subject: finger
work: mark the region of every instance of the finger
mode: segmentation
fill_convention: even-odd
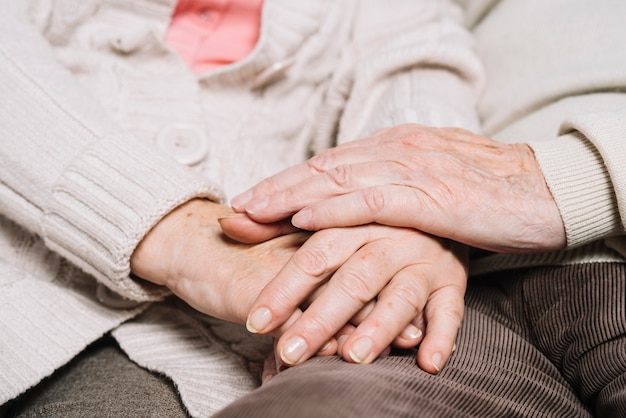
[[[457,335],[460,328],[464,313],[463,290],[456,287],[448,287],[439,291],[432,295],[425,313],[427,324],[425,335],[418,350],[417,357],[418,366],[427,372],[435,374],[440,372],[448,360],[453,351]]]
[[[295,323],[302,313],[301,309],[297,309],[285,323],[280,327],[272,332],[271,335],[275,337],[274,346],[274,353],[272,357],[278,371],[281,371],[288,367],[282,363],[281,359],[276,353],[276,344],[281,335]],[[328,340],[324,346],[322,346],[316,354],[318,356],[331,356],[336,354],[338,349],[338,342],[336,337],[333,337]]]
[[[360,309],[349,321],[350,324],[356,326],[360,324],[369,314],[373,309],[376,303],[376,300],[371,300]],[[301,303],[300,307],[302,311],[306,310],[326,289],[327,284],[323,284],[313,291],[312,295],[302,304]]]
[[[225,235],[236,241],[247,244],[257,244],[279,236],[299,231],[291,224],[290,220],[284,220],[272,223],[264,224],[256,222],[250,218],[245,214],[234,214],[217,219]]]
[[[363,139],[365,140],[353,141],[325,151],[300,164],[288,168],[260,182],[252,188],[234,197],[231,201],[231,206],[235,212],[245,212],[246,206],[257,203],[264,198],[275,193],[285,190],[313,177],[321,173],[323,173],[341,164],[347,164],[355,162],[363,161],[363,154],[369,154],[370,149],[374,146],[373,139]]]
[[[275,175],[263,180],[252,188],[234,197],[230,203],[232,209],[238,213],[246,213],[246,206],[254,205],[266,197],[278,192],[294,186],[320,173],[312,169],[308,163],[306,162],[288,168]]]
[[[423,336],[423,328],[419,327],[413,323],[409,323],[405,328],[393,341],[391,345],[397,348],[404,349],[410,349],[415,347],[419,345],[422,340]]]
[[[337,343],[337,350],[336,355],[342,358],[343,347],[348,338],[356,329],[356,327],[350,324],[345,325],[335,336]],[[392,348],[391,346],[388,346],[379,354],[378,358],[384,357],[390,355]]]
[[[356,329],[344,344],[342,354],[351,361],[357,363],[370,363],[405,330],[422,310],[425,305],[430,293],[431,277],[431,267],[427,264],[416,264],[404,268],[393,277],[391,281],[379,294],[377,303],[370,314]],[[421,338],[421,332],[414,326],[414,333],[410,337],[415,340]]]
[[[473,243],[471,237],[462,237],[454,226],[459,224],[458,219],[461,215],[457,216],[458,210],[446,210],[442,203],[436,201],[435,197],[419,189],[411,187],[395,185],[386,185],[367,188],[317,202],[292,216],[292,224],[298,228],[312,231],[336,227],[343,227],[373,223],[391,226],[411,227],[433,235],[456,240],[464,239],[468,245]],[[457,205],[462,208],[462,203],[457,201],[459,198],[447,199],[448,205]]]
[[[254,220],[264,223],[273,222],[287,217],[307,206],[337,196],[378,185],[395,184],[399,182],[399,164],[387,160],[379,161],[374,160],[375,156],[371,156],[369,161],[338,165],[293,186],[279,191],[245,205],[245,212]]]
[[[350,335],[357,330],[355,326],[351,324],[347,324],[339,330],[335,336],[335,340],[337,343],[337,350],[335,354],[342,358],[343,346]],[[391,352],[391,346],[388,346],[380,353],[378,357],[383,357],[388,356]]]
[[[343,346],[348,338],[357,328],[351,324],[346,324],[336,333],[334,337],[337,342],[337,353],[335,354],[342,358]]]
[[[422,338],[424,326],[423,325],[422,315],[420,315],[407,325],[400,335],[395,338],[392,344],[395,347],[402,349],[408,349],[413,348],[419,344]],[[353,330],[367,318],[373,310],[377,302],[376,300],[372,300],[365,305],[361,310],[350,319],[350,323],[353,327]]]
[[[362,322],[364,321],[374,308],[376,304],[376,300],[371,300],[360,309],[350,320],[350,324],[357,326]]]
[[[338,344],[335,338],[331,338],[323,347],[319,349],[319,351],[314,355],[319,356],[331,356],[335,354],[336,354],[337,350]]]
[[[396,142],[404,137],[420,138],[426,136],[434,137],[433,132],[439,130],[415,124],[407,124],[396,127],[380,129],[370,137],[348,142],[327,150],[305,162],[289,168],[277,174],[262,181],[252,188],[232,199],[231,206],[237,212],[255,211],[251,208],[256,206],[271,195],[285,191],[290,188],[294,188],[320,174],[325,173],[340,166],[345,165],[377,161],[380,157],[380,145]],[[460,132],[456,135],[467,136],[471,133]]]
[[[376,300],[371,300],[366,304],[350,319],[349,323],[355,326],[359,325],[370,313],[373,309],[376,303]],[[316,299],[324,292],[326,288],[326,284],[323,284],[316,288],[310,296],[304,303],[300,305],[300,309],[303,311],[310,306],[312,302]]]
[[[281,326],[312,293],[325,282],[332,273],[357,251],[366,240],[363,229],[351,228],[339,231],[335,229],[321,231],[312,235],[310,239],[301,246],[273,280],[267,284],[258,296],[252,307],[247,320],[247,329],[255,333],[268,333]],[[338,233],[341,233],[342,240],[336,239]],[[327,337],[332,336],[333,332]]]
[[[292,325],[278,341],[278,350],[282,360],[285,364],[292,365],[298,364],[310,357],[326,340],[329,336],[333,335],[356,314],[359,310],[376,296],[400,267],[407,264],[403,251],[386,251],[389,247],[385,239],[369,243],[361,248],[335,272],[331,280],[327,282],[325,291],[306,309],[293,326]],[[404,323],[398,333],[408,324],[415,315],[413,313]],[[380,347],[377,354],[385,347]],[[389,342],[394,339],[390,337]]]

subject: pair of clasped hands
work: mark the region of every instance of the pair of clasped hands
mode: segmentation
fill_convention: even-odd
[[[144,240],[133,257],[137,275],[166,286],[199,311],[235,322],[245,322],[250,332],[276,335],[275,355],[280,364],[292,367],[315,355],[337,355],[353,363],[370,363],[393,346],[400,348],[417,348],[417,364],[428,373],[439,373],[452,353],[463,316],[470,246],[496,252],[527,253],[553,250],[565,247],[565,233],[561,218],[530,147],[520,144],[502,144],[464,130],[452,128],[431,128],[419,125],[403,125],[378,132],[371,137],[340,145],[267,179],[232,200],[232,209],[203,200],[192,200],[165,217]],[[149,248],[170,249],[169,261],[164,267],[158,252]]]

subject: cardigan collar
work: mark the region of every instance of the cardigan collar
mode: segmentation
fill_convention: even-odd
[[[283,74],[289,67],[295,64],[292,58],[297,50],[319,29],[320,16],[327,7],[327,2],[332,0],[321,0],[314,2],[305,2],[289,0],[264,0],[261,23],[261,32],[256,46],[248,56],[237,62],[198,75],[198,79],[203,83],[224,85],[252,83],[254,87],[260,87]],[[178,0],[109,0],[129,10],[141,10],[143,14],[154,22],[155,35],[160,39],[164,39]]]

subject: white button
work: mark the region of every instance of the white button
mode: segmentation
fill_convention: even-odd
[[[123,54],[130,54],[137,51],[142,48],[154,43],[154,36],[149,30],[138,29],[133,31],[121,31],[118,33],[111,34],[109,40],[109,45],[113,51]]]
[[[201,131],[197,128],[190,125],[178,124],[168,126],[159,133],[156,139],[157,146],[164,151],[180,162],[191,166],[200,162],[207,156],[209,147],[208,141]]]
[[[131,309],[136,307],[140,305],[145,302],[140,302],[124,298],[124,297],[114,292],[107,287],[103,284],[99,283],[97,287],[96,293],[96,297],[99,302],[104,305],[110,308],[117,309]]]

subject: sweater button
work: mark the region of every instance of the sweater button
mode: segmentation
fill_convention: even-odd
[[[165,128],[157,135],[156,142],[157,146],[163,151],[181,163],[192,166],[204,160],[208,154],[209,144],[207,139],[200,129],[190,125],[182,124],[175,124]]]

